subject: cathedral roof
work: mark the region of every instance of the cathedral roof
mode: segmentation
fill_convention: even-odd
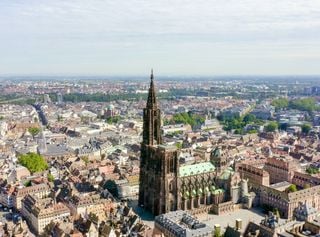
[[[195,175],[211,172],[212,172],[215,170],[215,166],[210,162],[202,162],[204,163],[200,163],[189,165],[187,165],[179,167],[179,177],[183,177]]]
[[[212,193],[213,194],[215,195],[226,192],[222,189],[216,189],[210,193]]]
[[[228,180],[230,177],[231,176],[234,174],[234,169],[233,171],[232,167],[229,167],[225,169],[219,178],[223,180]]]

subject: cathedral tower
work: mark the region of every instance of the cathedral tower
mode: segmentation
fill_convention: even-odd
[[[178,205],[178,199],[177,195],[178,191],[177,177],[178,169],[178,152],[176,148],[164,146],[162,144],[161,127],[161,112],[158,106],[155,91],[153,71],[151,73],[151,79],[148,97],[146,107],[143,111],[143,139],[141,145],[140,172],[139,201],[139,205],[152,213],[152,214],[157,215],[171,211],[176,210]]]
[[[161,133],[160,129],[161,121],[160,110],[158,107],[155,91],[153,71],[151,71],[151,75],[150,77],[151,79],[149,91],[146,108],[143,111],[143,144],[148,145],[158,145],[162,143]]]

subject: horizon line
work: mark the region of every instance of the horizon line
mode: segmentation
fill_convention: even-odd
[[[197,77],[202,77],[204,78],[209,77],[320,77],[320,73],[318,74],[210,74],[212,75],[206,74],[160,74],[154,73],[155,77],[169,78],[174,77],[184,77],[188,78]],[[119,77],[146,77],[150,75],[148,74],[95,74],[87,73],[89,74],[81,73],[83,74],[71,73],[56,73],[58,74],[52,73],[25,73],[19,74],[7,73],[3,73],[5,74],[0,74],[0,77]]]

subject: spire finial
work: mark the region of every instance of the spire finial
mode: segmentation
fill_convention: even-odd
[[[150,84],[148,98],[148,102],[147,100],[148,107],[152,108],[157,107],[156,97],[154,84],[154,80],[153,69],[151,69],[151,73],[150,80],[151,78]]]

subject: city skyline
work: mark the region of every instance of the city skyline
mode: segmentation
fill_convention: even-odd
[[[154,66],[157,75],[164,76],[189,75],[207,76],[222,75],[319,75],[320,47],[320,34],[318,30],[320,23],[320,1],[274,1],[258,2],[253,0],[221,2],[217,1],[202,1],[196,2],[179,0],[163,2],[132,1],[119,3],[114,1],[91,1],[86,3],[79,1],[27,1],[9,1],[5,0],[0,3],[0,25],[1,29],[0,48],[2,55],[0,62],[0,75],[144,75]]]

